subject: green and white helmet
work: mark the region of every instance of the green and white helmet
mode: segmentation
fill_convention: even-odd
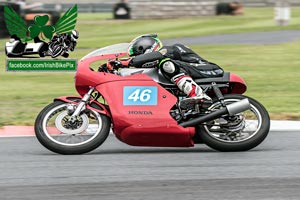
[[[132,40],[128,49],[128,55],[131,56],[135,56],[148,53],[155,51],[158,51],[163,46],[161,41],[158,39],[157,34],[147,34],[139,36]]]

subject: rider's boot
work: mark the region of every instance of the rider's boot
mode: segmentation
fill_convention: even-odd
[[[200,104],[203,108],[205,107],[209,107],[212,103],[212,99],[207,95],[205,93],[200,86],[196,84],[194,80],[189,76],[187,76],[183,74],[180,74],[172,78],[172,81],[177,85],[179,89],[185,93],[188,97],[180,101],[180,107],[183,109],[185,109],[196,104]]]

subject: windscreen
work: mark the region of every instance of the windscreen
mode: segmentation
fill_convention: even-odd
[[[92,57],[97,56],[99,56],[109,54],[126,53],[130,43],[119,43],[121,44],[116,44],[104,47],[96,50],[88,54],[81,59],[81,60]]]

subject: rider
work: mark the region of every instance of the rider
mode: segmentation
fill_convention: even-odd
[[[138,68],[150,68],[158,66],[164,76],[172,82],[177,85],[180,90],[185,93],[188,97],[181,101],[181,106],[184,107],[190,104],[211,102],[211,99],[193,79],[199,78],[223,76],[223,70],[217,65],[202,58],[189,48],[181,44],[177,44],[170,46],[163,46],[160,40],[158,39],[156,34],[148,34],[146,35],[142,35],[134,39],[130,44],[128,51],[128,53],[131,58],[124,60],[120,60],[108,61],[107,65],[109,69],[116,67],[130,67],[130,66]]]
[[[62,46],[66,47],[62,53],[61,52],[62,56],[67,57],[69,56],[69,50],[73,52],[77,44],[77,40],[79,37],[79,33],[77,30],[73,30],[69,33],[66,33],[58,34],[54,36],[49,44],[49,45],[52,50],[57,46],[64,45]],[[53,51],[51,51],[49,52],[52,57],[56,57],[60,55],[55,55],[54,56]]]

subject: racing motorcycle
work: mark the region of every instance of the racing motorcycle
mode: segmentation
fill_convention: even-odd
[[[99,49],[87,55],[79,61],[75,79],[75,87],[80,96],[64,96],[55,98],[53,102],[44,108],[37,117],[35,123],[35,133],[40,143],[48,149],[59,154],[81,154],[89,152],[100,146],[107,138],[111,130],[119,140],[129,145],[138,146],[171,147],[192,147],[196,144],[203,143],[216,150],[225,152],[236,151],[247,151],[259,145],[267,136],[270,126],[270,119],[265,107],[253,98],[241,95],[246,91],[247,87],[243,79],[234,73],[225,72],[223,77],[213,78],[203,78],[196,81],[213,100],[212,104],[206,107],[196,104],[181,109],[180,103],[186,96],[172,83],[167,80],[157,68],[147,69],[126,68],[110,71],[103,64],[96,70],[93,63],[101,61],[105,62],[112,59],[119,59],[126,55],[128,43],[122,43]]]
[[[66,58],[69,57],[69,51],[74,51],[75,48],[77,43],[76,41],[78,38],[78,32],[75,30],[73,30],[70,35],[66,33],[55,35],[49,43],[49,48],[47,52],[45,52],[45,55],[50,56],[53,58],[55,58],[59,56],[62,56]]]

